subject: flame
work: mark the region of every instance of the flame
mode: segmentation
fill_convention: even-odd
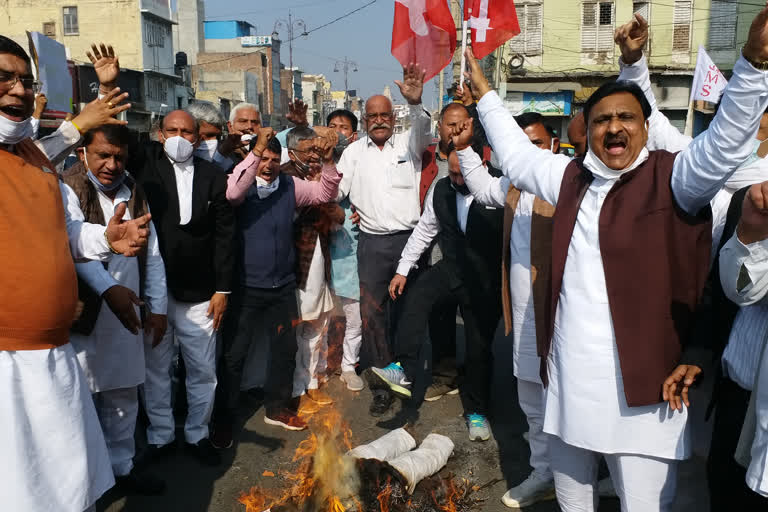
[[[359,479],[354,460],[345,454],[352,447],[352,434],[347,423],[342,421],[340,413],[334,409],[315,414],[309,418],[310,435],[299,444],[293,455],[292,462],[299,464],[295,471],[282,473],[283,478],[290,484],[282,492],[274,493],[269,490],[255,487],[240,496],[239,502],[246,506],[246,512],[262,512],[267,509],[288,503],[302,504],[311,502],[316,510],[326,512],[348,512],[343,500],[355,497],[359,488]],[[352,500],[359,510],[363,511],[361,505],[356,500]]]
[[[389,476],[387,479],[387,483],[381,491],[377,496],[377,499],[379,503],[381,512],[389,512],[389,502],[392,494],[391,479]]]

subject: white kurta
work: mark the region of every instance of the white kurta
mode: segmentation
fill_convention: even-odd
[[[548,366],[550,382],[547,393],[545,431],[560,437],[569,444],[603,453],[625,453],[679,460],[691,451],[686,426],[686,412],[671,412],[666,404],[629,409],[626,404],[598,239],[598,222],[603,200],[620,173],[584,163],[596,176],[580,206],[566,261],[563,283],[555,318],[555,330]],[[756,133],[760,115],[768,105],[768,74],[756,70],[741,58],[736,65],[719,113],[708,130],[676,156],[670,184],[678,205],[687,212],[696,213],[706,206],[737,166],[747,159],[751,151],[750,141]],[[479,101],[478,110],[490,143],[497,151],[506,180],[556,206],[564,173],[571,159],[540,150],[531,144],[496,94],[491,91]],[[482,179],[482,162],[469,148],[459,152],[461,168],[468,186],[477,197],[490,187],[499,188],[499,184]]]
[[[334,306],[333,297],[325,277],[325,261],[321,246],[320,240],[318,235],[315,245],[315,248],[309,270],[306,284],[304,289],[298,288],[296,293],[302,321],[316,320],[324,313],[333,310]]]
[[[728,298],[743,307],[756,307],[768,305],[768,240],[744,246],[735,234],[724,246],[720,254],[720,272],[723,289]],[[751,451],[751,460],[746,477],[746,483],[754,491],[764,496],[768,496],[768,348],[763,348],[762,354],[753,354],[754,358],[759,358],[759,366],[757,379],[753,388],[756,414],[756,430]]]
[[[115,483],[104,439],[87,384],[84,380],[72,347],[68,344],[55,349],[27,351],[0,351],[0,409],[2,416],[0,423],[0,500],[2,510],[30,512],[81,512],[89,507]]]
[[[71,340],[92,393],[137,386],[143,383],[145,378],[144,346],[142,333],[135,335],[127,330],[105,302],[103,301],[94,329],[89,336],[72,333]],[[119,284],[132,290],[138,297],[140,290],[139,259],[115,255],[109,261],[107,271],[99,262],[77,263],[76,267],[79,274],[100,295],[106,290],[101,283],[114,280],[113,284]],[[150,221],[150,234],[148,240],[145,287],[145,296],[149,312],[165,315],[167,306],[165,272],[154,227]],[[113,201],[101,192],[96,193],[105,219],[110,219],[117,204],[130,201],[131,191],[123,184]],[[123,219],[131,220],[131,214],[127,209]],[[79,201],[73,204],[79,207]]]

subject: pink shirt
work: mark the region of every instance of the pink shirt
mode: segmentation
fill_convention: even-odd
[[[299,207],[315,205],[329,202],[335,199],[342,176],[337,170],[335,164],[324,164],[322,169],[321,180],[318,182],[301,180],[293,176],[296,206]],[[247,191],[254,184],[260,159],[250,151],[245,160],[238,164],[228,178],[226,196],[227,200],[234,206],[240,205],[245,199]]]

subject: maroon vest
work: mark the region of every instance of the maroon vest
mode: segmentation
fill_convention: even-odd
[[[695,310],[700,299],[709,270],[711,245],[711,211],[708,206],[696,217],[690,216],[679,207],[674,199],[670,183],[675,155],[664,151],[654,151],[644,164],[622,176],[606,196],[599,218],[599,238],[608,296],[627,402],[631,408],[662,402],[662,384],[679,362],[683,347],[691,337]],[[566,168],[553,220],[551,308],[548,312],[546,345],[541,347],[543,383],[547,383],[546,358],[550,350],[556,310],[562,284],[567,254],[581,202],[592,180],[592,174],[582,166],[582,160],[575,160]],[[568,333],[576,338],[570,341],[578,344],[579,333]]]

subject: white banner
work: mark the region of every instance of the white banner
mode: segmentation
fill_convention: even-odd
[[[690,101],[701,100],[717,104],[728,82],[723,75],[711,59],[707,53],[703,46],[699,46],[697,62],[691,92],[691,96]]]

